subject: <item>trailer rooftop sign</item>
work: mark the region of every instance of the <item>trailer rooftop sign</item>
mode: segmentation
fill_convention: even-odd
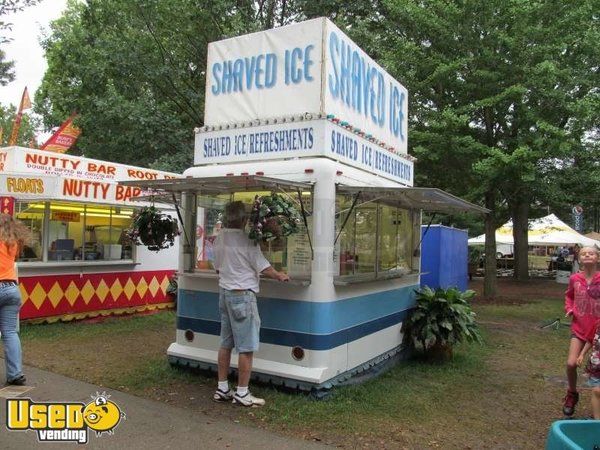
[[[384,70],[331,22],[323,17],[308,21],[216,42],[209,44],[205,110],[205,126],[233,124],[305,113],[331,115],[358,128],[402,153],[407,153],[408,92],[404,87]]]

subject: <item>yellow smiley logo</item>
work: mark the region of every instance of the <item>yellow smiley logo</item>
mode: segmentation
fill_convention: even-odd
[[[89,428],[95,431],[97,436],[99,436],[104,432],[112,434],[115,427],[119,424],[120,420],[125,418],[125,415],[116,404],[108,399],[109,396],[104,393],[93,397],[95,399],[86,405],[83,411],[83,417],[85,422]]]

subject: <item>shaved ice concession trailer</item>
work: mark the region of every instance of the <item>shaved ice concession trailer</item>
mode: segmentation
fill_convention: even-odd
[[[18,147],[0,148],[0,203],[2,212],[11,214],[29,227],[33,236],[33,242],[24,248],[17,262],[23,304],[20,315],[22,320],[45,321],[68,320],[161,308],[172,305],[172,299],[166,292],[171,277],[177,269],[178,251],[176,246],[158,253],[131,244],[124,232],[131,225],[134,212],[145,204],[134,200],[144,193],[139,187],[117,185],[118,180],[173,179],[181,175],[57,153]],[[176,214],[172,206],[162,205],[170,215]]]
[[[261,347],[254,357],[254,376],[261,380],[305,390],[324,390],[374,366],[401,358],[403,351],[402,322],[414,304],[414,290],[419,287],[421,211],[486,211],[438,189],[413,188],[413,159],[407,153],[407,91],[329,21],[322,18],[209,44],[206,95],[205,126],[196,130],[194,167],[185,171],[182,179],[151,181],[141,184],[169,197],[178,196],[186,235],[181,237],[176,341],[167,349],[171,363],[214,369],[219,345],[218,276],[212,268],[212,242],[219,231],[225,203],[238,199],[251,205],[256,195],[278,193],[293,202],[302,214],[302,231],[287,238],[283,245],[264,247],[265,255],[276,269],[290,273],[290,283],[262,280],[257,302],[261,318]]]

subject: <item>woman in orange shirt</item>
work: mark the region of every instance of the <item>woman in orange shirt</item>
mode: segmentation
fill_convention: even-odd
[[[21,297],[16,275],[15,262],[24,245],[31,241],[31,233],[26,226],[9,215],[0,214],[0,332],[4,346],[7,384],[18,385],[25,385],[26,379],[22,372],[22,365],[21,346],[18,331],[18,315],[21,305]]]

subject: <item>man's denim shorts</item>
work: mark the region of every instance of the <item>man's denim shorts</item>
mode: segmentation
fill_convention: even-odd
[[[231,291],[220,288],[219,297],[219,306],[221,321],[221,347],[231,349],[235,347],[238,353],[254,352],[258,350],[259,346],[259,340],[260,320],[255,293],[251,290],[239,291]]]
[[[593,388],[596,387],[600,387],[600,377],[593,376],[589,376],[588,380],[586,381],[586,385]]]

